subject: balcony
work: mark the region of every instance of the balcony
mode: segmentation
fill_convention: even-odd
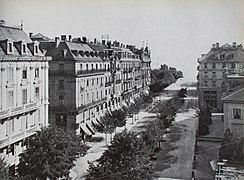
[[[119,84],[123,81],[120,79],[118,80],[116,80],[116,84]]]
[[[92,69],[90,70],[80,70],[76,71],[76,75],[80,75],[93,74],[102,74],[106,72],[109,72],[111,70],[109,69]]]
[[[112,82],[107,82],[105,83],[105,87],[111,86],[113,82],[111,81]]]
[[[107,101],[107,97],[105,97],[101,99],[100,100],[89,103],[88,104],[79,106],[77,109],[79,111],[86,109],[88,109],[99,104],[104,102]]]
[[[36,125],[32,127],[31,127],[28,129],[21,132],[16,133],[9,136],[10,137],[6,137],[6,138],[1,140],[0,143],[0,148],[6,147],[7,146],[13,143],[17,142],[26,138],[35,134],[36,130],[37,131],[39,127],[40,126]]]
[[[7,118],[8,117],[13,116],[27,112],[37,109],[37,103],[35,102],[36,103],[31,103],[23,105],[18,107],[10,108],[8,110],[0,111],[0,120],[3,119]]]

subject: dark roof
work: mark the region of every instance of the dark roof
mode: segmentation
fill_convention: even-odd
[[[12,39],[14,41],[23,41],[27,43],[33,42],[32,41],[24,31],[18,28],[8,27],[4,26],[0,26],[0,42],[1,40]]]
[[[89,46],[95,51],[96,51],[100,52],[105,50],[106,49],[108,48],[104,45],[98,42],[96,43],[88,43]]]
[[[238,103],[239,102],[244,102],[244,86],[240,87],[242,88],[239,88],[236,90],[232,92],[230,92],[232,93],[222,98],[222,101],[225,102],[234,102]]]
[[[38,39],[49,40],[51,39],[46,36],[40,33],[34,35],[33,36],[32,34],[31,39]]]

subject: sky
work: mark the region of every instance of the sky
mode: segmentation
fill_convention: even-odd
[[[212,44],[217,42],[221,44],[237,42],[239,44],[244,44],[244,0],[143,0],[0,0],[0,19],[6,20],[6,25],[19,26],[23,20],[24,30],[27,33],[32,32],[35,34],[39,32],[53,39],[62,34],[72,35],[72,37],[81,37],[85,36],[91,40],[96,39],[101,40],[102,34],[108,34],[111,41],[116,40],[125,44],[135,45],[140,48],[147,43],[152,53],[152,68],[157,68],[162,64],[175,67],[179,70],[183,71],[185,78],[191,81],[196,81],[197,69],[197,58],[206,53],[210,50]]]

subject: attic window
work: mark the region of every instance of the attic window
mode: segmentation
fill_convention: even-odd
[[[11,42],[8,43],[9,47],[9,52],[12,53],[13,51],[13,43]]]
[[[87,51],[85,51],[85,54],[88,58],[89,56],[89,52]]]
[[[21,52],[26,53],[26,44],[24,44],[22,45],[23,51]]]
[[[36,44],[35,49],[35,54],[38,54],[38,46]]]
[[[62,57],[66,57],[67,51],[68,50],[64,49],[62,51]]]
[[[79,51],[79,53],[83,58],[84,55],[84,51]]]

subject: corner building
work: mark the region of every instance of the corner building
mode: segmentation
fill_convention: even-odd
[[[62,35],[61,38],[56,37],[54,41],[41,42],[41,48],[46,52],[46,56],[51,56],[49,76],[50,104],[49,112],[50,124],[70,130],[82,135],[83,137],[95,134],[94,125],[100,122],[99,119],[105,112],[112,111],[121,107],[123,103],[130,104],[135,96],[147,91],[150,80],[150,52],[143,49],[136,55],[128,46],[122,45],[117,42],[112,42],[103,40],[101,44],[95,40],[89,43],[85,37],[72,39],[71,36]],[[145,58],[147,53],[147,59]]]
[[[8,27],[1,23],[0,30],[0,147],[1,157],[5,158],[6,162],[10,165],[10,172],[14,174],[15,172],[15,167],[19,162],[18,155],[25,149],[28,142],[28,138],[35,134],[35,131],[48,125],[48,61],[52,59],[49,57],[45,57],[39,47],[39,42],[33,42],[22,29],[12,27]]]
[[[221,100],[223,93],[227,90],[228,86],[226,82],[226,77],[232,74],[235,74],[243,70],[244,66],[244,53],[242,45],[237,45],[234,41],[232,45],[226,43],[222,46],[219,46],[219,43],[213,44],[211,50],[206,54],[202,54],[201,58],[198,58],[198,64],[199,62],[198,71],[198,83],[199,103],[199,107],[207,105],[214,111],[222,111],[222,105]]]

